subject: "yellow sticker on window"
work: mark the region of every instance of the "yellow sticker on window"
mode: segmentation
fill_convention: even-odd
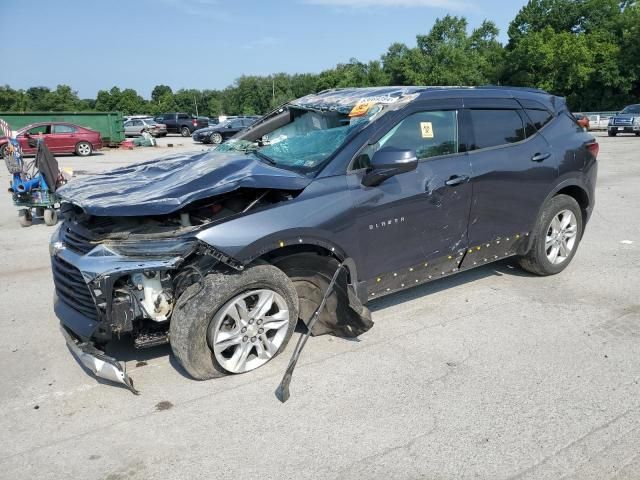
[[[420,122],[420,126],[421,130],[422,138],[434,138],[434,134],[432,124],[432,122]]]
[[[365,115],[371,107],[372,106],[373,106],[375,102],[362,102],[356,104],[351,111],[348,116],[350,117],[354,117],[361,116]]]

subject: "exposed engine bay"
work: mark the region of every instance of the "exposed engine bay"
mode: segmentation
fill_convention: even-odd
[[[105,217],[86,214],[78,207],[70,203],[62,204],[64,220],[59,232],[60,242],[70,254],[83,255],[100,259],[102,271],[88,282],[89,295],[74,295],[73,289],[79,288],[81,279],[86,280],[87,271],[80,271],[62,259],[54,259],[53,264],[57,296],[72,308],[87,314],[92,310],[90,304],[94,299],[97,307],[97,327],[90,336],[103,343],[124,333],[131,333],[138,348],[149,347],[168,342],[167,328],[176,300],[188,286],[199,281],[213,269],[242,269],[239,265],[195,238],[195,234],[203,228],[255,210],[293,199],[299,192],[265,189],[253,189],[245,188],[192,204],[172,214],[141,217]],[[157,258],[174,257],[172,262],[158,265]],[[78,277],[75,283],[71,278],[74,274]]]

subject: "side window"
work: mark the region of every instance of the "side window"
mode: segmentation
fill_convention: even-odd
[[[62,134],[66,134],[73,133],[77,132],[75,128],[69,125],[54,125],[53,128],[53,133]]]
[[[403,119],[375,144],[367,146],[354,160],[350,170],[356,170],[369,167],[372,156],[379,149],[383,147],[391,147],[414,150],[419,160],[437,156],[459,153],[458,128],[458,117],[456,109],[449,111],[427,111],[414,113]]]
[[[184,114],[179,114],[178,117],[178,119],[182,120],[186,119],[190,119],[190,117],[188,115]]]
[[[27,133],[30,135],[50,134],[51,132],[51,126],[49,125],[39,125],[41,126],[34,127],[30,129]]]
[[[133,126],[142,126],[143,124],[143,122],[139,120],[134,120],[132,123]]]
[[[243,121],[241,120],[234,120],[230,122],[231,124],[231,128],[242,128],[243,126]]]
[[[526,109],[525,111],[527,116],[530,120],[531,123],[527,122],[527,136],[531,136],[536,131],[542,129],[553,117],[551,113],[546,110],[536,109]],[[531,127],[535,130],[530,134]]]
[[[426,111],[413,114],[405,118],[379,141],[380,148],[389,146],[398,148],[415,150],[418,159],[424,159],[436,156],[458,153],[457,111]]]
[[[476,150],[514,143],[521,141],[525,139],[525,131],[522,119],[519,112],[516,110],[505,109],[501,110],[478,109],[474,109],[469,111],[472,124],[472,129],[474,136],[474,142],[469,150]]]

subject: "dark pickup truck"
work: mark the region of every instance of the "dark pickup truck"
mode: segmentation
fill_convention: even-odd
[[[195,118],[191,115],[184,113],[165,113],[154,118],[155,121],[166,125],[168,133],[179,133],[184,137],[189,137],[196,130],[208,127],[208,122],[201,117]]]

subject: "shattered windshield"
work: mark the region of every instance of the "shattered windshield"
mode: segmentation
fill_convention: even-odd
[[[297,170],[310,171],[321,164],[340,148],[350,134],[366,125],[381,111],[381,107],[372,108],[364,115],[351,118],[348,114],[335,111],[322,111],[298,109],[292,109],[292,121],[284,126],[277,128],[261,138],[261,142],[253,142],[242,140],[232,140],[218,147],[218,151],[226,152],[233,151],[254,152],[260,159],[281,167]]]

